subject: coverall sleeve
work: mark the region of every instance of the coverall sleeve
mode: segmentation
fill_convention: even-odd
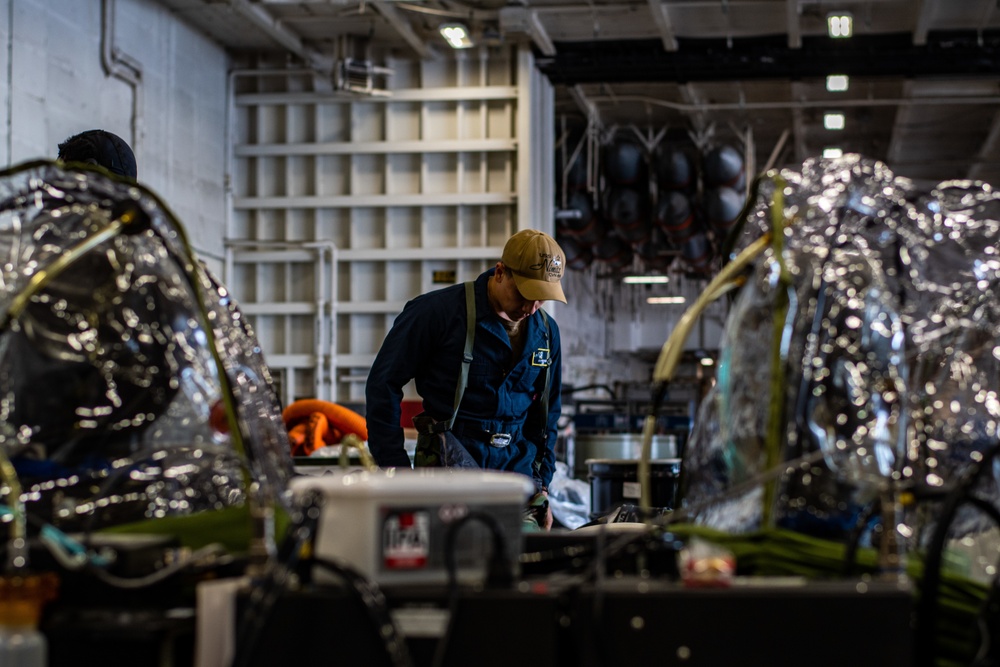
[[[373,363],[366,386],[366,417],[369,439],[368,444],[376,463],[382,467],[410,467],[410,461],[404,447],[404,433],[400,424],[403,387],[420,372],[420,363],[429,348],[428,342],[434,335],[430,328],[433,318],[428,318],[421,312],[421,308],[409,302],[396,319],[385,339]]]

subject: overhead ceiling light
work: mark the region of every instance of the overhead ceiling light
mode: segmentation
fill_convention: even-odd
[[[849,84],[849,75],[837,74],[826,76],[826,89],[830,92],[842,92],[848,90]]]
[[[681,304],[685,303],[685,297],[681,296],[663,296],[661,297],[651,297],[647,298],[647,304]]]
[[[843,156],[843,151],[841,148],[833,147],[824,148],[822,155],[825,158],[839,158]]]
[[[457,49],[463,49],[472,47],[473,43],[466,26],[460,23],[449,23],[447,24],[442,24],[439,28],[441,35],[452,48]]]
[[[845,117],[843,113],[837,112],[829,112],[824,115],[824,127],[828,130],[843,130],[845,127]]]
[[[827,16],[828,33],[831,38],[848,38],[852,36],[853,32],[853,21],[852,14],[841,12],[839,13],[832,13]]]
[[[694,351],[694,355],[702,366],[710,366],[715,364],[713,357],[709,353],[709,352],[703,349],[698,349]]]
[[[636,275],[632,276],[627,276],[622,279],[625,284],[664,284],[669,282],[669,277],[662,275],[651,275],[645,276]]]

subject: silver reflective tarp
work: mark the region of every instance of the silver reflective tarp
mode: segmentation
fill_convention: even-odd
[[[884,164],[852,155],[832,160],[809,159],[798,172],[785,169],[762,178],[747,221],[734,242],[733,257],[775,226],[775,206],[785,226],[780,257],[773,246],[755,261],[749,280],[732,303],[726,326],[716,384],[701,405],[685,458],[686,500],[697,520],[726,530],[743,531],[758,528],[767,502],[778,525],[835,536],[851,528],[882,489],[928,497],[952,487],[996,444],[1000,404],[1000,307],[996,294],[1000,278],[1000,200],[987,184],[962,181],[922,187],[893,174]],[[782,478],[772,499],[752,482],[768,469],[767,442],[778,433],[779,461],[800,464]],[[899,528],[917,540],[934,503],[917,504],[908,508]],[[1000,471],[996,467],[980,481],[980,494],[997,499]],[[975,514],[966,512],[955,528],[958,532],[981,529]]]
[[[228,292],[189,251],[180,224],[148,189],[94,172],[65,170],[54,163],[33,163],[0,175],[0,445],[16,469],[29,515],[63,528],[87,528],[245,505],[250,488],[273,500],[287,499],[291,462],[279,407],[258,343]]]

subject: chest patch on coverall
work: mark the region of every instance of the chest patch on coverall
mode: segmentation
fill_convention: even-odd
[[[551,364],[550,351],[548,348],[539,348],[534,351],[532,355],[531,362],[533,366],[543,367],[547,367]]]

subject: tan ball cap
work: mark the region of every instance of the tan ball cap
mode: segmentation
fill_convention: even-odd
[[[518,232],[509,239],[504,248],[501,261],[512,273],[516,286],[523,297],[530,301],[556,300],[567,304],[560,282],[564,272],[565,256],[562,250],[552,237],[540,231],[531,229]]]

